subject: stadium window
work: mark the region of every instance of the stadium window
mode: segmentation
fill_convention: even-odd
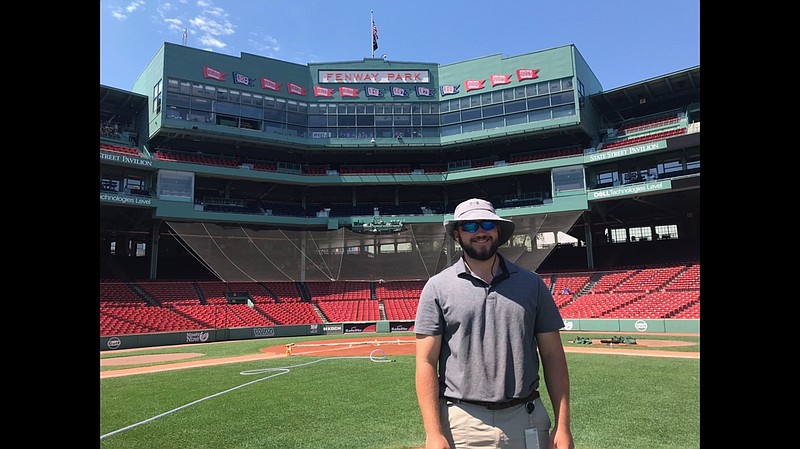
[[[241,105],[241,116],[244,117],[259,119],[263,117],[263,112],[262,108],[254,106],[248,105]]]
[[[305,137],[307,130],[308,129],[304,126],[287,124],[286,128],[287,132],[288,135],[300,137]]]
[[[482,122],[480,121],[475,121],[471,122],[466,122],[462,124],[462,133],[464,133],[483,130],[482,129]]]
[[[452,113],[447,113],[440,116],[442,125],[449,125],[454,123],[458,123],[460,120],[460,112],[450,112]]]
[[[205,111],[210,112],[212,109],[212,100],[205,98],[191,97],[191,109],[194,110]]]
[[[678,158],[673,160],[666,161],[661,164],[659,164],[658,171],[665,174],[675,173],[678,172],[678,173],[683,171],[683,167],[681,162]]]
[[[296,125],[300,125],[307,126],[308,120],[308,115],[300,113],[294,112],[287,112],[287,123]]]
[[[451,111],[457,111],[461,109],[461,103],[459,99],[454,99],[447,102],[449,103],[449,107]]]
[[[261,126],[261,122],[258,120],[253,120],[245,118],[241,118],[240,121],[240,128],[245,129],[256,130],[260,130]]]
[[[191,97],[187,95],[182,95],[174,93],[167,93],[166,98],[166,108],[181,107],[186,108],[190,107],[191,101]]]
[[[144,179],[140,177],[136,177],[130,176],[132,177],[126,177],[124,181],[125,185],[125,189],[129,191],[136,190],[145,190],[145,186]]]
[[[131,244],[133,248],[133,253],[135,257],[142,257],[146,256],[146,250],[147,246],[146,243],[142,242],[133,242],[132,240]]]
[[[597,184],[594,188],[605,188],[612,187],[619,184],[619,173],[615,171],[610,171],[606,172],[602,172],[597,174]]]
[[[359,115],[356,117],[357,121],[356,122],[357,126],[374,126],[375,124],[375,116],[371,115]]]
[[[574,96],[572,92],[566,92],[559,94],[555,94],[550,97],[552,106],[564,104],[574,104]]]
[[[645,241],[652,240],[652,229],[649,227],[635,227],[629,229],[630,241]]]
[[[239,127],[238,121],[238,117],[222,115],[223,114],[216,114],[216,124],[219,125],[231,127]]]
[[[561,106],[552,108],[552,114],[553,118],[566,117],[570,116],[574,116],[576,113],[574,104],[569,104]]]
[[[196,83],[192,83],[191,86],[191,95],[194,96],[202,96],[206,97],[209,96],[205,86],[202,84]],[[213,96],[213,92],[212,90],[212,95],[210,96]]]
[[[528,123],[528,114],[523,112],[521,113],[513,114],[505,116],[506,126]],[[549,111],[548,114],[549,117]]]
[[[229,115],[234,116],[240,116],[240,107],[238,103],[234,103],[225,101],[217,101],[215,107],[215,112]]]
[[[532,111],[528,113],[528,121],[532,123],[538,121],[551,120],[551,110],[547,109],[543,109],[545,110],[540,110]]]
[[[550,106],[550,96],[541,96],[543,97],[529,98],[527,101],[527,109],[532,110],[544,108]]]
[[[228,100],[229,96],[228,94],[228,90],[224,88],[217,88],[217,92],[216,96],[217,100]]]
[[[351,127],[356,125],[356,116],[354,115],[339,115],[338,120],[338,125],[341,126],[346,126]]]
[[[111,191],[119,191],[120,180],[107,175],[103,175],[101,179],[100,184],[102,190]]]
[[[465,121],[469,121],[481,118],[481,109],[479,108],[473,108],[475,109],[463,110],[461,113],[461,120],[467,122]]]
[[[328,123],[327,122],[327,118],[326,116],[316,115],[310,115],[308,118],[308,123],[309,127],[326,127]]]
[[[538,92],[539,95],[548,94],[550,93],[549,84],[549,82],[542,82],[537,84]]]
[[[161,113],[162,99],[162,80],[160,80],[153,86],[153,112],[157,113]]]
[[[655,237],[662,240],[667,239],[678,239],[678,229],[677,225],[656,225],[655,228]]]
[[[253,104],[253,98],[251,94],[247,92],[241,92],[240,96],[240,100],[241,104],[249,104],[247,105]]]
[[[499,128],[504,126],[505,121],[504,117],[494,117],[496,118],[492,118],[484,120],[484,129],[494,129]]]
[[[550,88],[550,92],[559,92],[562,90],[560,80],[554,80],[549,83]]]
[[[422,118],[422,125],[427,126],[439,126],[439,116],[437,115],[423,115]]]
[[[286,115],[286,111],[279,111],[275,109],[270,108],[266,108],[263,110],[264,114],[264,119],[272,121],[281,123],[285,122]]]
[[[523,99],[514,101],[504,103],[504,109],[506,114],[512,114],[517,112],[521,112],[526,110],[526,101]]]
[[[460,124],[454,124],[456,125],[442,126],[441,131],[441,137],[453,136],[456,135],[460,134],[461,129]]]
[[[609,243],[623,243],[627,242],[627,230],[623,228],[617,228],[613,229],[606,229],[606,233]]]
[[[581,166],[573,166],[571,167],[563,167],[553,168],[551,172],[554,187],[556,192],[562,192],[572,190],[579,190],[585,188],[585,183],[583,167]]]
[[[493,117],[498,116],[503,114],[503,108],[502,104],[497,104],[490,106],[484,106],[482,109],[482,113],[483,117]]]

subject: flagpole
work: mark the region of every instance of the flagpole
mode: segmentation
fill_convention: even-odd
[[[370,35],[370,39],[371,57],[374,58],[375,51],[374,46],[375,39],[374,38],[374,12],[375,11],[371,10],[371,14]]]

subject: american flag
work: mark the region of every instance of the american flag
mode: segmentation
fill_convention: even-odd
[[[375,51],[378,47],[378,32],[376,24],[375,23],[373,19],[372,22],[372,41],[373,51]]]

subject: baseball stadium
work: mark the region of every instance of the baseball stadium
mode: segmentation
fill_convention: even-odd
[[[413,391],[413,328],[419,294],[426,280],[459,259],[461,250],[442,227],[460,202],[474,197],[492,201],[499,216],[515,221],[514,235],[498,250],[504,257],[539,274],[551,290],[566,324],[562,332],[576,386],[574,406],[576,445],[583,448],[699,448],[700,220],[700,66],[605,90],[574,44],[512,56],[493,55],[444,65],[373,58],[354,61],[300,64],[244,53],[237,57],[164,42],[129,91],[100,84],[99,325],[101,372],[101,447],[203,447],[348,448],[417,449],[425,444]],[[677,403],[670,416],[650,415],[656,407],[631,408],[645,391],[663,383],[676,382],[648,400]],[[596,403],[580,403],[585,398],[619,388],[618,402],[601,413]],[[578,431],[591,425],[582,408],[610,429],[590,439]],[[266,422],[258,421],[225,398],[239,394]],[[310,401],[315,412],[335,430],[314,427],[308,420]],[[662,425],[683,428],[683,437],[658,435]],[[623,374],[627,378],[611,387],[594,380]],[[621,421],[643,422],[640,428],[620,433]],[[322,384],[336,392],[321,400]],[[147,376],[156,388],[132,380]],[[236,389],[270,389],[257,395]],[[677,379],[663,379],[666,370]]]

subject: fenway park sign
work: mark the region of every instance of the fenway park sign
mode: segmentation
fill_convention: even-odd
[[[429,71],[425,70],[415,71],[340,71],[320,70],[318,73],[318,83],[426,83],[430,82]]]

